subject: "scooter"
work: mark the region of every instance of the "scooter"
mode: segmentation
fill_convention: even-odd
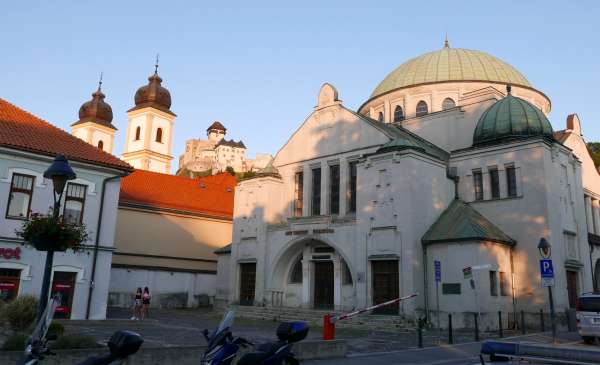
[[[230,311],[225,315],[223,320],[215,331],[209,337],[207,329],[203,331],[208,346],[203,356],[201,364],[206,365],[229,365],[236,359],[236,365],[296,365],[298,362],[291,351],[292,344],[300,341],[304,339],[308,333],[309,327],[305,322],[285,322],[280,325],[277,330],[277,334],[279,341],[259,345],[254,351],[241,354],[238,352],[243,348],[254,348],[252,343],[240,337],[234,337],[231,332],[231,328],[234,318],[234,312]]]
[[[59,302],[58,297],[53,297],[37,324],[34,331],[29,339],[22,358],[17,363],[17,365],[32,365],[37,364],[47,356],[56,354],[50,350],[48,343],[56,339],[56,335],[47,335],[48,328],[53,319],[56,308]],[[78,365],[119,365],[123,363],[127,357],[137,352],[144,341],[139,334],[129,331],[116,331],[110,338],[107,344],[110,352],[106,355],[91,357]]]

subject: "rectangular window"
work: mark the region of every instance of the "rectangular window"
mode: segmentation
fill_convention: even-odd
[[[497,296],[498,294],[498,285],[496,271],[491,271],[490,269],[489,273],[490,289],[490,295],[493,296]]]
[[[340,165],[333,165],[329,167],[329,213],[333,215],[339,215],[339,200],[340,196],[339,192],[340,184]]]
[[[500,198],[499,179],[498,169],[494,167],[489,169],[490,186],[491,196],[494,199]]]
[[[508,276],[505,272],[499,272],[500,284],[500,295],[502,296],[506,296],[510,295],[510,284]]]
[[[300,172],[296,172],[295,177],[295,182],[294,203],[294,217],[301,217],[303,213],[303,173],[301,170]]]
[[[514,166],[510,165],[511,166],[506,166],[505,171],[506,171],[507,187],[507,191],[508,197],[516,197],[517,195],[516,173],[516,169]]]
[[[460,295],[461,293],[461,283],[442,283],[442,294],[447,295]]]
[[[352,213],[356,212],[356,205],[357,183],[357,161],[353,161],[349,163],[349,181],[348,200],[349,204],[348,205],[348,213]]]
[[[67,186],[64,205],[63,218],[66,223],[73,224],[77,224],[77,225],[82,223],[84,207],[85,203],[85,198],[87,186],[73,183],[69,183]]]
[[[321,199],[321,168],[313,168],[312,171],[312,194],[311,215],[315,216],[320,215]]]
[[[473,178],[474,190],[475,200],[483,200],[483,187],[482,174],[481,170],[474,170],[473,173]]]
[[[26,175],[14,173],[12,179],[6,216],[8,218],[27,219],[29,215],[33,191],[35,176]]]

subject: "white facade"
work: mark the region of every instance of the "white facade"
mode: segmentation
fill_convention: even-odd
[[[115,130],[111,128],[92,122],[85,123],[74,125],[72,129],[72,134],[86,142],[99,148],[108,153],[112,154],[114,144]]]
[[[538,242],[543,236],[551,243],[556,276],[555,301],[558,314],[572,307],[577,294],[592,290],[592,271],[588,229],[594,224],[594,200],[584,199],[600,189],[598,173],[581,146],[577,149],[545,137],[507,139],[500,143],[473,146],[474,130],[486,110],[506,96],[503,83],[467,80],[409,86],[371,97],[357,113],[343,107],[334,88],[326,83],[321,89],[317,106],[274,157],[272,172],[238,183],[235,199],[233,239],[230,256],[219,255],[219,267],[228,266],[222,277],[229,280],[229,288],[219,288],[235,304],[337,309],[344,310],[362,307],[413,293],[419,293],[418,297],[401,305],[399,311],[411,319],[425,314],[432,319],[439,315],[443,323],[448,313],[454,313],[457,327],[468,326],[473,313],[481,312],[483,327],[495,328],[498,309],[508,314],[524,310],[530,318],[541,309],[548,313],[547,291],[540,286]],[[469,237],[425,242],[424,237],[457,200],[472,214],[479,229],[488,229],[479,236],[471,232],[471,226],[462,227]],[[551,102],[545,95],[529,86],[515,86],[512,94],[549,114]],[[394,121],[394,105],[402,104],[404,110],[416,109],[420,100],[427,100],[429,111],[421,116],[406,114]],[[434,261],[441,261],[442,273],[436,296]],[[474,267],[474,291],[461,270],[467,267]],[[451,96],[454,106],[443,108],[443,101]],[[436,311],[436,298],[439,294],[440,313]],[[494,237],[497,231],[507,239]]]
[[[58,252],[54,253],[53,276],[58,272],[74,278],[70,319],[85,319],[89,302],[89,319],[104,319],[106,315],[108,289],[116,223],[116,216],[122,172],[107,168],[71,161],[71,165],[78,178],[70,182],[83,185],[86,189],[83,213],[83,222],[87,228],[90,238],[81,252]],[[43,173],[52,162],[52,158],[3,148],[0,152],[0,210],[6,213],[14,174],[32,176],[34,180],[30,212],[47,214],[53,205],[52,182],[43,177]],[[18,281],[18,295],[30,294],[38,297],[41,290],[46,253],[26,246],[15,236],[15,231],[21,227],[23,220],[9,217],[4,213],[0,218],[0,247],[5,251],[19,249],[21,255],[8,255],[0,256],[0,270],[5,274],[19,270]],[[97,248],[95,275],[92,272],[94,253]],[[101,199],[104,199],[101,220],[100,215]],[[64,207],[64,200],[61,204],[61,214]]]

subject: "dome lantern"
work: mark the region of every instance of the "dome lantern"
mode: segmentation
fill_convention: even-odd
[[[542,111],[527,101],[511,94],[511,84],[507,85],[507,95],[503,99],[499,100],[487,109],[480,118],[475,129],[473,140],[473,146],[491,144],[510,139],[516,139],[534,137],[542,137],[553,141],[553,130],[549,121]]]

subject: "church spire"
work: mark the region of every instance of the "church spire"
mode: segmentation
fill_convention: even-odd
[[[446,32],[444,44],[444,48],[450,48],[448,38],[448,36]]]
[[[155,66],[155,70],[154,75],[157,75],[157,71],[159,66],[159,55],[157,52]]]
[[[103,81],[103,72],[101,72],[100,75],[98,86],[98,90],[96,91],[101,92],[101,88]]]

